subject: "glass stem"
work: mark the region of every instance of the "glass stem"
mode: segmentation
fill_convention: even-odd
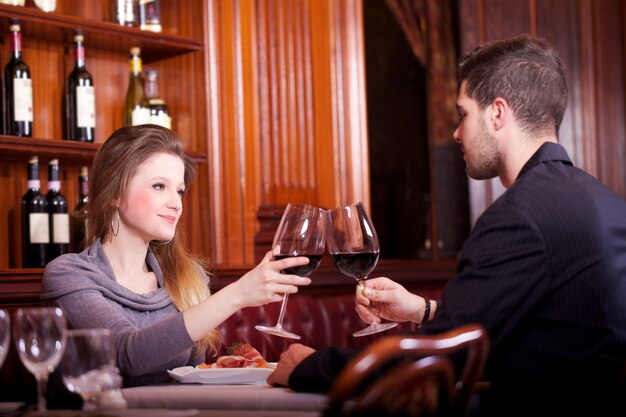
[[[365,288],[365,282],[366,278],[364,278],[358,280],[358,285],[362,292]],[[376,313],[376,314],[378,321],[377,323],[377,320],[375,320],[371,323],[370,323],[369,327],[374,328],[375,328],[380,320],[380,318],[378,318],[378,309]],[[374,306],[373,303],[372,306]]]
[[[284,293],[279,316],[278,321],[275,327],[280,328],[282,328],[282,325],[286,309],[286,306],[289,295],[288,293]]]
[[[37,378],[37,408],[39,412],[45,412],[47,409],[47,398],[46,400],[47,393],[48,379],[48,375],[44,375]]]

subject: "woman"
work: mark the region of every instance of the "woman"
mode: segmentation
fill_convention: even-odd
[[[113,133],[97,152],[93,162],[90,181],[90,200],[86,208],[90,246],[80,253],[62,255],[48,264],[44,271],[42,301],[55,303],[64,308],[71,328],[109,328],[114,333],[118,364],[126,386],[150,384],[169,380],[166,370],[185,365],[197,365],[205,360],[205,351],[215,353],[219,347],[219,336],[215,328],[239,309],[282,300],[282,293],[295,293],[298,285],[309,285],[310,278],[281,274],[280,270],[309,262],[307,258],[301,257],[272,261],[269,252],[259,265],[236,281],[211,296],[208,286],[209,279],[199,261],[191,256],[185,249],[177,226],[182,212],[183,195],[195,176],[195,166],[185,153],[178,137],[170,130],[154,125],[123,127]]]

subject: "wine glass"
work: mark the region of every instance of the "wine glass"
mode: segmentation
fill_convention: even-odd
[[[46,397],[48,377],[61,360],[65,346],[67,324],[65,315],[60,307],[34,307],[32,308],[19,308],[16,312],[13,325],[13,334],[15,345],[22,363],[34,376],[37,382],[37,405],[38,411],[44,413],[47,408]]]
[[[308,264],[282,270],[281,273],[308,276],[316,270],[320,263],[324,251],[325,239],[324,235],[323,210],[315,206],[304,204],[288,204],[284,212],[277,230],[274,236],[272,247],[272,253],[275,260],[283,259],[288,257],[305,256],[310,259]],[[300,336],[284,329],[282,324],[289,294],[285,293],[283,299],[277,324],[272,327],[257,325],[256,329],[270,334],[293,339],[300,339]]]
[[[80,395],[83,400],[83,410],[88,411],[97,410],[99,397],[103,392],[114,388],[118,385],[119,371],[116,365],[113,338],[109,329],[94,329],[82,329],[68,330],[65,352],[60,367],[63,382],[69,391]]]
[[[7,356],[9,348],[10,338],[10,317],[8,311],[4,309],[0,309],[0,368],[2,367],[3,363]]]
[[[357,280],[359,286],[364,289],[364,282],[377,264],[380,250],[378,238],[373,224],[368,216],[363,204],[359,202],[340,207],[326,212],[327,240],[330,255],[335,265],[341,273]],[[396,322],[378,323],[373,322],[367,327],[354,333],[355,337],[363,336],[387,330],[397,326]]]

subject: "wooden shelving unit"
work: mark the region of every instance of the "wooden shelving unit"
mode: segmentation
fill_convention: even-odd
[[[33,82],[34,117],[32,138],[0,136],[0,185],[4,191],[0,204],[0,295],[7,283],[24,281],[25,271],[29,281],[41,275],[41,270],[21,270],[21,246],[19,205],[26,188],[26,164],[31,155],[39,155],[42,192],[47,190],[47,162],[55,157],[60,159],[62,192],[68,200],[69,209],[73,210],[78,194],[78,174],[81,166],[89,166],[99,146],[113,131],[122,126],[124,100],[128,83],[129,49],[134,46],[141,47],[144,69],[159,70],[159,90],[173,116],[173,128],[184,142],[188,153],[199,162],[201,173],[206,172],[207,153],[205,79],[205,1],[190,1],[162,0],[161,5],[163,32],[157,33],[122,26],[106,21],[104,11],[108,6],[108,0],[65,0],[59,3],[56,12],[47,13],[33,7],[0,6],[0,65],[5,66],[9,56],[8,29],[11,19],[20,19],[24,60],[29,65]],[[93,76],[96,90],[96,143],[83,143],[64,140],[65,113],[63,100],[66,78],[73,68],[72,37],[76,29],[84,30],[87,68]],[[200,217],[208,203],[201,190],[207,188],[205,173],[190,191],[185,208],[187,218]],[[185,223],[195,252],[208,252],[208,223],[196,224],[190,221]]]

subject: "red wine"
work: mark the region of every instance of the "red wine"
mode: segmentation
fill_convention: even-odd
[[[70,252],[81,252],[86,247],[87,237],[87,225],[86,214],[87,216],[86,206],[89,200],[88,191],[89,193],[89,186],[88,167],[84,165],[81,169],[79,177],[79,194],[78,201],[73,211],[71,222],[71,229]]]
[[[74,68],[67,80],[66,95],[67,139],[75,141],[88,142],[95,142],[95,127],[96,123],[95,110],[95,91],[92,77],[85,66],[85,51],[83,43],[83,36],[82,31],[76,31],[74,38]]]
[[[308,276],[316,270],[319,265],[321,261],[322,255],[310,255],[300,254],[299,256],[307,257],[309,260],[309,264],[283,269],[280,273],[288,274],[292,274],[300,276]],[[275,260],[279,260],[291,257],[296,257],[296,255],[275,255],[274,258]]]
[[[21,201],[21,215],[22,267],[27,268],[41,268],[45,266],[47,258],[47,248],[49,241],[49,220],[47,212],[47,201],[40,191],[39,165],[37,155],[30,158],[28,169],[28,179],[27,186],[28,190],[24,195]]]
[[[336,267],[345,275],[358,279],[366,278],[376,266],[379,256],[379,252],[362,252],[360,253],[341,253],[331,254],[331,257]]]
[[[5,104],[5,131],[7,135],[32,137],[33,108],[32,81],[29,68],[22,58],[22,41],[19,20],[12,20],[10,27],[10,41],[11,57],[4,70]]]
[[[69,240],[69,219],[67,201],[61,190],[58,159],[54,159],[49,162],[48,169],[48,191],[46,195],[46,199],[48,203],[48,208],[50,227],[50,242],[47,255],[48,262],[61,255],[68,252]]]

